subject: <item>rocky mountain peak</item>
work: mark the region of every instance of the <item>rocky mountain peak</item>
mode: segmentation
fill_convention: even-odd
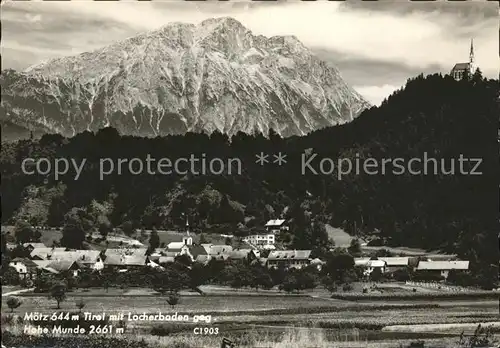
[[[229,17],[207,19],[199,24],[171,23],[153,31],[141,34],[96,50],[69,57],[60,58],[32,67],[24,73],[13,73],[2,79],[3,95],[2,110],[9,110],[9,120],[30,128],[42,128],[47,131],[72,135],[85,130],[96,130],[105,126],[113,126],[125,134],[152,136],[183,133],[189,131],[210,133],[217,130],[231,135],[239,131],[250,133],[257,131],[267,134],[270,128],[284,136],[305,134],[316,129],[350,121],[369,105],[365,100],[343,81],[336,67],[319,59],[294,36],[275,36],[270,38],[255,35],[238,21]]]

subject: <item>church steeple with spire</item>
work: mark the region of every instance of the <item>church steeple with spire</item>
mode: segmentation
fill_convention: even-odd
[[[469,59],[469,71],[470,75],[473,75],[475,71],[474,51],[473,37],[471,40],[470,52]]]
[[[183,243],[186,245],[192,245],[193,241],[191,235],[190,237],[189,227],[189,223],[187,215],[186,218],[186,234],[184,238],[183,236]]]

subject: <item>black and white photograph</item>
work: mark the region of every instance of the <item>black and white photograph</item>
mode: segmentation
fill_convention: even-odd
[[[495,1],[241,1],[105,1],[1,1],[1,100],[0,107],[2,348],[496,348],[500,346],[499,283],[500,215],[500,141],[499,6]]]

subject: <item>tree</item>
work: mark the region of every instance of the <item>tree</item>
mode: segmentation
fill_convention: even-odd
[[[2,282],[2,285],[17,285],[20,283],[20,279],[19,274],[16,270],[16,269],[10,266],[3,267],[2,265],[2,269],[3,273],[1,278]]]
[[[409,268],[401,268],[403,269],[399,269],[395,270],[392,274],[392,278],[393,276],[394,280],[402,282],[407,281],[409,281],[411,278],[411,273]]]
[[[35,235],[33,227],[27,222],[23,220],[18,220],[15,225],[14,231],[17,243],[21,244],[34,241],[34,235]]]
[[[179,303],[180,299],[180,297],[178,293],[176,292],[171,292],[168,297],[167,302],[172,308],[173,310],[178,303]]]
[[[66,298],[66,291],[67,289],[65,284],[60,283],[52,286],[49,298],[54,299],[57,303],[57,309],[60,309],[60,303],[62,303]]]
[[[163,295],[169,292],[177,292],[184,288],[188,287],[190,283],[189,277],[184,270],[181,271],[171,266],[161,271],[157,271],[152,277],[151,281],[153,289]]]
[[[341,284],[345,282],[347,275],[353,271],[355,264],[354,259],[352,255],[348,254],[341,250],[335,250],[335,251],[327,255],[326,265],[323,268],[323,272],[331,277],[333,282],[337,284]]]
[[[361,253],[361,245],[359,239],[355,238],[351,240],[350,245],[348,249],[348,251],[351,255],[356,256],[360,255]]]
[[[478,66],[472,76],[472,81],[474,84],[481,83],[483,80],[483,75],[481,70]]]
[[[125,235],[130,237],[131,236],[135,233],[135,229],[132,222],[131,221],[127,221],[123,223],[121,227],[122,230]]]
[[[10,309],[11,309],[11,313],[16,309],[21,306],[22,302],[21,300],[15,297],[11,297],[7,300],[7,304]]]
[[[2,233],[1,236],[1,252],[2,256],[7,254],[8,251],[7,246],[7,233]]]
[[[373,269],[369,276],[371,281],[377,282],[381,280],[383,276],[382,270],[378,267],[377,267]]]
[[[109,233],[112,229],[111,225],[108,220],[107,222],[101,221],[99,224],[98,228],[99,232],[103,238],[106,238]]]
[[[63,228],[61,241],[61,245],[65,247],[77,249],[81,249],[85,240],[86,233],[90,231],[93,227],[92,220],[88,216],[86,211],[82,208],[78,208],[74,207],[64,217],[64,224]]]
[[[191,266],[192,265],[192,261],[190,257],[186,254],[182,254],[175,257],[174,260],[175,262],[187,267]]]
[[[259,265],[256,265],[251,267],[250,271],[251,277],[250,281],[250,285],[257,290],[260,286],[261,287],[265,289],[269,289],[273,287],[273,282],[271,277],[268,272],[267,269]]]
[[[285,279],[283,283],[280,287],[281,288],[288,293],[290,293],[299,289],[297,278],[293,275],[292,274],[288,274]]]
[[[76,307],[80,310],[78,311],[81,312],[83,308],[84,308],[86,304],[83,300],[80,300],[75,303]]]
[[[153,229],[150,234],[149,241],[149,250],[152,252],[159,247],[160,243],[160,240],[159,235],[156,229]]]
[[[203,244],[207,243],[207,241],[206,237],[204,233],[200,233],[199,238],[199,244]]]
[[[193,263],[189,272],[190,284],[191,288],[196,288],[201,285],[205,283],[208,278],[207,270],[203,264],[199,263]]]
[[[302,269],[297,272],[296,276],[297,282],[297,286],[299,290],[313,289],[317,286],[318,282],[318,279],[316,274],[310,269]]]

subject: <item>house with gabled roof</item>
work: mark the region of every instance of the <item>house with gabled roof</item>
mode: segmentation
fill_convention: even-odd
[[[265,225],[266,230],[270,233],[277,234],[282,231],[286,231],[290,229],[289,228],[286,223],[286,219],[270,219]]]
[[[20,279],[32,279],[36,276],[37,266],[32,260],[25,258],[13,258],[9,264],[9,266],[14,268],[19,275]]]
[[[78,262],[70,260],[55,260],[57,261],[52,261],[46,266],[43,268],[56,271],[59,274],[67,272],[76,277],[77,276],[82,267],[81,266]]]
[[[68,250],[67,248],[63,247],[39,247],[41,248],[36,248],[31,251],[30,254],[30,258],[34,260],[43,260],[50,259],[52,254],[55,252],[63,252]]]
[[[267,264],[269,268],[277,268],[283,266],[286,268],[296,268],[298,269],[309,266],[311,259],[310,260],[311,250],[282,250],[276,251],[276,250],[270,252],[267,258]]]
[[[429,260],[427,261],[419,261],[415,270],[416,272],[420,272],[435,273],[439,274],[446,279],[448,277],[450,270],[463,271],[469,271],[469,261],[457,261],[459,260],[451,261],[435,261]]]
[[[69,261],[73,261],[77,262],[84,268],[96,270],[100,270],[104,268],[104,264],[101,255],[101,251],[97,250],[71,250],[69,251],[55,251],[50,255],[50,259],[56,261],[62,260]]]
[[[31,251],[37,248],[44,248],[48,247],[43,243],[39,242],[27,242],[29,243],[24,243],[22,244],[24,249]]]
[[[386,271],[394,271],[398,269],[407,268],[410,264],[410,258],[408,257],[377,257],[377,259],[385,262]]]
[[[229,253],[229,259],[238,261],[242,261],[251,262],[260,258],[260,251],[255,249],[235,249]]]
[[[356,258],[354,259],[355,265],[355,267],[359,267],[363,268],[363,273],[365,276],[369,276],[375,269],[379,269],[384,274],[387,270],[387,262],[377,257],[372,257],[370,258]]]
[[[112,268],[121,270],[138,269],[136,268],[146,267],[149,262],[148,256],[121,254],[123,255],[114,254],[110,254],[105,257],[104,263],[104,268]]]

